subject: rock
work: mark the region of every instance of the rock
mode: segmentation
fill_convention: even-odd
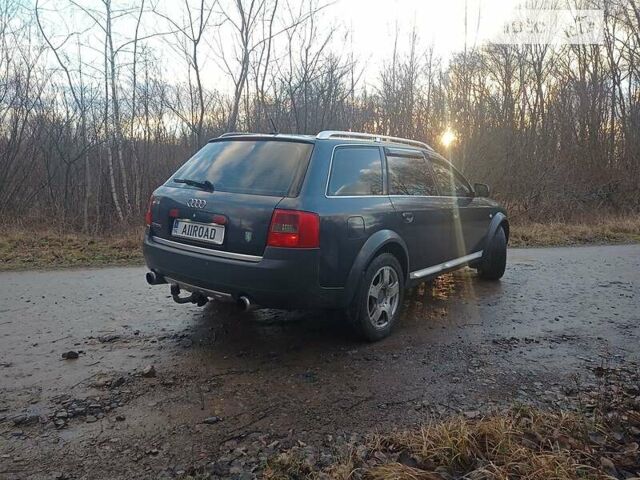
[[[151,378],[156,377],[156,371],[154,366],[152,365],[147,365],[142,371],[142,376],[146,378]]]
[[[588,432],[588,436],[590,441],[595,444],[602,445],[606,444],[606,439],[604,435],[602,433],[594,431],[595,432]]]
[[[403,450],[398,457],[398,463],[400,463],[411,468],[415,468],[418,466],[418,462],[416,460],[410,453],[405,450]]]
[[[107,335],[102,335],[98,337],[98,341],[102,343],[109,343],[119,339],[121,335],[115,334],[105,334]]]
[[[124,377],[120,376],[111,383],[110,388],[115,389],[113,388],[117,388],[125,384],[126,380]]]
[[[638,452],[638,451],[640,447],[638,443],[636,442],[632,442],[625,447],[623,451],[626,454],[632,454]]]
[[[70,360],[79,358],[79,353],[75,351],[71,350],[73,351],[69,351],[62,353],[62,358],[66,360]]]
[[[73,410],[73,415],[81,415],[86,413],[86,407],[80,406],[75,406]]]
[[[307,382],[310,383],[316,383],[317,381],[317,376],[315,372],[311,371],[306,371],[301,374],[302,379]]]
[[[121,422],[126,420],[124,419],[126,419],[124,415],[117,415],[115,418],[116,421]]]
[[[435,468],[434,472],[444,479],[448,480],[453,478],[449,473],[446,466],[439,466]]]
[[[26,412],[24,413],[18,414],[14,416],[9,418],[10,422],[11,420],[15,426],[22,425],[29,425],[37,423],[39,420],[39,415],[27,412]]]
[[[480,412],[476,410],[471,410],[473,411],[466,411],[462,414],[464,414],[465,418],[470,419],[475,419],[479,417],[480,416]]]
[[[204,419],[202,423],[212,425],[210,424],[215,424],[223,420],[221,418],[217,416],[212,416]]]
[[[229,467],[226,463],[219,460],[211,465],[211,472],[215,475],[222,477],[225,477],[229,475]]]
[[[96,416],[90,415],[89,414],[86,418],[86,422],[89,423],[93,423],[97,421],[98,420]]]
[[[602,468],[607,474],[617,478],[618,475],[615,466],[611,460],[605,457],[601,457],[600,459],[600,463]]]
[[[103,388],[109,385],[111,385],[112,381],[111,377],[107,375],[101,375],[92,383],[93,387],[98,388]]]

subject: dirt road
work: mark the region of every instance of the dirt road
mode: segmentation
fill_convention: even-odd
[[[443,277],[408,294],[402,320],[391,338],[373,345],[356,342],[337,314],[264,310],[243,314],[231,306],[211,304],[203,308],[173,304],[167,286],[151,287],[144,282],[144,268],[119,268],[0,274],[0,478],[171,478],[201,470],[223,477],[253,478],[265,458],[293,444],[301,445],[321,462],[333,446],[348,442],[352,435],[387,429],[461,412],[470,418],[492,408],[514,403],[560,405],[576,384],[589,387],[594,378],[590,369],[606,362],[636,364],[640,359],[640,245],[621,246],[510,250],[507,273],[500,283],[482,283],[471,269]],[[78,359],[62,360],[61,354],[70,350],[80,352]]]

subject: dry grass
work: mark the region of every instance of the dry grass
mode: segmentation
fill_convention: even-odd
[[[285,453],[267,462],[264,476],[269,479],[332,478],[386,480],[442,480],[455,478],[496,480],[519,479],[528,480],[611,479],[609,468],[614,464],[619,468],[639,469],[637,444],[623,445],[613,441],[596,444],[591,439],[594,434],[609,440],[607,429],[580,415],[563,413],[554,414],[521,407],[502,414],[497,414],[478,420],[456,418],[399,433],[372,436],[365,445],[364,454],[356,454],[321,471],[313,469],[302,460],[289,453]]]
[[[640,216],[593,218],[580,223],[514,223],[511,227],[509,243],[511,247],[528,247],[563,246],[595,244],[632,243],[640,242]]]
[[[142,234],[140,229],[132,229],[123,234],[102,236],[94,236],[68,233],[62,234],[50,231],[14,231],[2,234],[0,238],[0,270],[16,270],[48,268],[139,264],[143,261],[141,248]]]
[[[59,233],[53,230],[38,230],[30,228],[15,229],[7,231],[3,229],[0,238],[0,270],[16,270],[50,268],[140,264],[142,260],[141,244],[142,228],[128,228],[124,231],[103,236],[95,236],[71,233]],[[510,247],[537,247],[567,245],[624,243],[640,243],[640,217],[630,217],[608,218],[600,221],[594,219],[579,223],[564,224],[560,223],[516,223],[511,226]]]

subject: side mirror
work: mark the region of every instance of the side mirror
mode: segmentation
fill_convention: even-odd
[[[490,190],[488,185],[481,183],[475,183],[474,186],[475,195],[478,197],[489,197],[490,195]]]

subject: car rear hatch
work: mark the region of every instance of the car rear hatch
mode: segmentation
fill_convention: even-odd
[[[207,249],[248,255],[261,256],[266,246],[270,222],[274,209],[283,198],[297,196],[312,153],[313,145],[312,141],[245,136],[212,140],[190,159],[156,192],[151,209],[151,235],[159,239]]]

